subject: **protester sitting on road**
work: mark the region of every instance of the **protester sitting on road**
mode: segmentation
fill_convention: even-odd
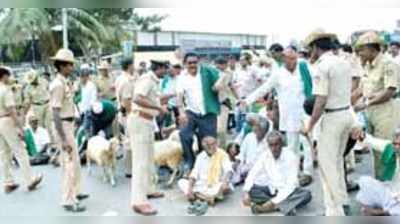
[[[229,159],[228,155],[224,150],[217,147],[217,140],[213,137],[208,136],[202,139],[202,144],[204,151],[199,154],[197,158],[193,169],[190,175],[189,179],[183,179],[179,180],[178,185],[190,202],[193,202],[197,200],[204,201],[211,205],[214,205],[216,200],[222,200],[226,194],[230,192],[233,188],[231,184],[232,173],[232,164]]]
[[[48,149],[49,149],[50,139],[48,131],[44,128],[40,126],[39,125],[39,119],[34,114],[28,116],[28,120],[29,124],[25,130],[24,129],[25,137],[25,142],[27,146],[29,155],[32,156],[36,154],[37,153],[42,153],[46,154]],[[32,136],[33,144],[28,144],[27,140],[26,142],[27,136]]]
[[[383,216],[387,215],[400,216],[400,146],[400,130],[397,130],[392,141],[385,140],[373,137],[374,136],[367,135],[364,142],[368,147],[383,153],[381,159],[382,164],[384,164],[383,172],[381,174],[377,174],[379,180],[373,179],[375,178],[365,176],[360,178],[359,182],[360,190],[357,196],[357,200],[362,204],[362,214],[370,216]]]
[[[310,191],[300,188],[298,182],[299,162],[294,152],[289,149],[283,147],[283,137],[278,131],[274,131],[267,135],[268,146],[265,146],[267,150],[260,156],[257,162],[251,170],[246,180],[244,187],[244,193],[243,204],[247,206],[251,206],[252,212],[255,214],[279,211],[286,215],[296,215],[296,208],[302,207],[310,202],[312,197]]]
[[[266,143],[265,141],[265,137],[270,127],[268,120],[258,115],[254,114],[249,114],[247,117],[247,122],[251,128],[251,132],[247,134],[243,141],[241,145],[241,151],[239,156],[240,164],[239,169],[240,175],[240,179],[234,181],[234,184],[239,184],[243,182],[246,178],[248,173],[252,168],[257,161],[260,155],[265,151],[265,147]]]

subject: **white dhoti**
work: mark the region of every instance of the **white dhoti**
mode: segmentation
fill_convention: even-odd
[[[208,186],[207,183],[203,183],[199,181],[197,182],[196,182],[193,188],[193,193],[199,193],[205,196],[210,197],[216,197],[221,191],[222,186],[222,182],[220,182],[216,184],[211,187]],[[178,186],[181,191],[186,195],[188,193],[189,187],[189,180],[185,179],[180,179],[178,182]]]
[[[359,179],[360,190],[358,194],[356,199],[362,204],[371,207],[377,208],[381,208],[385,211],[394,216],[400,216],[400,199],[396,199],[393,192],[390,189],[390,188],[383,183],[371,177],[364,176]]]

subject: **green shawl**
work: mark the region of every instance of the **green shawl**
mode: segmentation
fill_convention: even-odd
[[[32,130],[29,128],[28,128],[24,130],[24,140],[26,147],[27,153],[28,151],[29,156],[35,156],[37,153],[37,151],[33,135]]]
[[[382,154],[381,159],[380,161],[383,166],[378,177],[379,180],[384,181],[391,181],[394,177],[397,166],[397,160],[396,155],[393,144],[388,144],[385,148]]]
[[[216,82],[219,78],[219,71],[211,67],[203,65],[200,66],[200,71],[202,86],[203,94],[205,109],[206,114],[212,114],[219,115],[220,111],[220,103],[218,97],[218,93],[213,90],[213,87]]]
[[[79,147],[85,142],[86,138],[86,132],[83,126],[84,125],[81,125],[78,130],[76,134],[76,138],[77,146]]]
[[[300,73],[303,84],[304,94],[306,99],[310,99],[313,95],[313,88],[312,79],[307,63],[303,61],[302,60],[299,64]]]

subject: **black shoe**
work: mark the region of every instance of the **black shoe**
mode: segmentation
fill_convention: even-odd
[[[346,188],[347,186],[347,191],[348,193],[356,191],[358,191],[360,188],[358,184],[354,182],[348,182]]]
[[[344,205],[342,206],[344,211],[344,212],[346,216],[352,216],[351,208],[350,205]]]
[[[77,200],[81,201],[89,198],[89,194],[78,194],[76,197]]]
[[[125,177],[129,179],[131,179],[132,178],[132,174],[125,174]]]
[[[76,213],[82,212],[86,211],[86,207],[84,206],[82,206],[78,204],[73,204],[75,205],[65,205],[63,206],[66,211]]]
[[[297,216],[296,210],[294,208],[293,210],[289,212],[286,214],[284,215],[287,216]]]

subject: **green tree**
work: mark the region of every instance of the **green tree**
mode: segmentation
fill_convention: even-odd
[[[0,38],[0,45],[8,45],[8,53],[14,53],[13,46],[23,46],[22,43],[26,43],[34,37],[40,40],[39,41],[40,49],[43,57],[46,58],[54,54],[57,49],[61,47],[60,41],[57,41],[59,34],[53,31],[52,27],[61,24],[61,9],[37,8],[11,8],[3,11],[3,17],[0,23],[0,33],[2,33],[2,38]],[[106,28],[94,16],[82,9],[74,8],[68,8],[69,40],[78,48],[85,53],[89,53],[93,49],[100,48],[103,41],[109,38]]]
[[[160,23],[167,17],[163,15],[140,16],[133,8],[97,8],[93,9],[67,8],[68,18],[68,27],[70,48],[81,50],[86,57],[97,53],[102,50],[109,53],[120,51],[120,41],[132,38],[132,30],[149,31],[159,31],[161,28]],[[27,43],[34,38],[38,40],[42,60],[46,60],[58,50],[62,45],[60,31],[56,32],[52,28],[61,25],[62,17],[62,10],[59,8],[2,8],[0,11],[0,32],[3,36],[0,39],[0,46],[7,46],[7,55],[17,60],[21,57],[23,50],[17,48],[25,48],[29,46]]]

